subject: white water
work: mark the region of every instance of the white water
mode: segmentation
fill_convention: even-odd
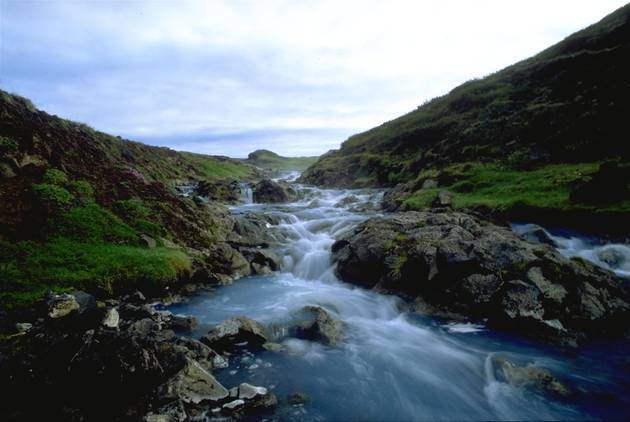
[[[253,202],[253,191],[251,187],[248,183],[240,183],[240,191],[241,193],[240,198],[240,202],[243,204],[252,204]]]
[[[630,245],[621,243],[610,243],[606,244],[596,238],[578,234],[573,232],[563,231],[552,231],[540,228],[556,243],[559,252],[568,257],[580,257],[611,271],[622,277],[630,278]],[[534,227],[540,227],[529,224],[514,224],[512,227],[515,232],[521,234],[529,230]]]
[[[361,206],[378,203],[380,196],[373,192],[325,190],[305,188],[305,198],[297,203],[285,205],[243,205],[242,211],[277,214],[283,222],[271,229],[285,232],[290,240],[279,251],[283,257],[282,270],[269,276],[247,278],[217,290],[215,294],[202,294],[188,303],[171,307],[174,312],[195,315],[201,323],[200,336],[213,325],[231,317],[246,315],[263,323],[274,333],[275,339],[289,350],[285,353],[264,352],[256,355],[246,351],[232,355],[230,367],[217,375],[226,386],[245,381],[270,387],[281,400],[293,392],[304,392],[312,398],[308,404],[281,407],[276,416],[288,420],[549,420],[590,419],[602,415],[600,409],[583,408],[577,403],[560,402],[537,392],[511,385],[496,377],[492,356],[503,356],[520,365],[535,363],[586,389],[599,388],[610,392],[620,388],[608,379],[615,370],[601,367],[615,361],[609,354],[609,362],[602,364],[597,353],[592,357],[569,358],[543,346],[524,342],[494,333],[480,324],[442,322],[404,312],[399,299],[341,283],[335,276],[330,250],[334,238],[376,212],[355,213],[350,210],[358,204],[339,206],[339,200],[355,194]],[[345,341],[336,348],[290,337],[289,329],[305,305],[319,305],[345,324]],[[614,400],[606,404],[613,417],[619,417],[628,401],[618,404]]]

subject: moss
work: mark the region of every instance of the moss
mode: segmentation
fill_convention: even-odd
[[[83,180],[79,180],[77,181],[73,181],[69,183],[69,187],[71,191],[75,193],[76,196],[82,199],[87,200],[94,198],[94,189],[92,185],[88,182]]]
[[[65,238],[58,238],[45,243],[19,242],[12,256],[1,258],[5,261],[0,266],[0,304],[10,308],[27,305],[41,298],[48,290],[61,291],[77,288],[83,289],[100,295],[107,295],[117,291],[125,291],[140,287],[148,289],[158,289],[178,281],[189,274],[191,267],[190,259],[180,251],[164,248],[151,249],[107,243],[79,241]]]
[[[78,241],[103,241],[124,244],[138,244],[138,236],[135,230],[109,211],[101,207],[95,203],[91,203],[84,206],[74,208],[64,213],[52,223],[52,236],[69,238]]]
[[[0,155],[4,155],[12,153],[18,151],[19,147],[19,143],[15,140],[11,138],[3,136],[0,136]]]

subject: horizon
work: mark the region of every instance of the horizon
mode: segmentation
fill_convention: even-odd
[[[0,0],[0,82],[5,90],[27,97],[41,110],[87,124],[95,129],[152,145],[169,147],[175,150],[243,158],[256,149],[267,149],[284,156],[313,156],[335,149],[347,138],[409,112],[434,97],[443,95],[467,80],[483,77],[539,52],[623,6],[622,1],[531,3],[524,9],[494,1],[464,5],[451,1],[437,6],[426,3],[322,2],[312,5],[278,2],[263,7],[255,3],[206,2],[83,2],[67,1],[51,2]]]

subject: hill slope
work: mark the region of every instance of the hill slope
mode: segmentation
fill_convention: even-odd
[[[554,208],[571,206],[570,194],[574,185],[587,181],[588,176],[596,172],[600,163],[606,160],[620,160],[622,165],[629,160],[629,149],[625,121],[630,102],[630,4],[608,16],[598,23],[578,32],[537,55],[482,79],[470,81],[400,117],[368,131],[350,137],[338,150],[327,153],[304,173],[302,181],[325,186],[390,186],[407,182],[406,198],[400,198],[398,206],[421,188],[425,180],[438,178],[440,187],[452,190],[460,205],[510,208],[518,201],[528,205]],[[519,180],[518,172],[527,182],[522,185],[506,183],[500,193],[490,188],[497,177]],[[539,183],[557,177],[561,191],[551,192],[552,198],[536,198],[537,191],[556,189]],[[431,202],[434,191],[409,201],[404,205],[409,208],[421,208]],[[529,177],[529,170],[540,170],[546,177]],[[517,198],[504,196],[520,190],[524,194]],[[457,191],[454,182],[468,182]],[[468,167],[448,167],[468,162]],[[627,186],[614,188],[628,193]]]
[[[191,256],[201,257],[213,245],[224,240],[232,228],[225,209],[217,203],[201,204],[177,195],[175,184],[192,181],[215,181],[222,178],[249,179],[259,172],[252,166],[239,160],[178,152],[124,140],[38,110],[26,99],[0,90],[0,305],[27,303],[49,289],[60,290],[72,287],[111,293],[115,289],[139,283],[172,283],[187,277],[193,269]]]
[[[260,168],[276,171],[288,171],[292,170],[299,171],[303,171],[311,165],[316,162],[318,157],[285,157],[268,150],[256,150],[248,155],[246,162]]]

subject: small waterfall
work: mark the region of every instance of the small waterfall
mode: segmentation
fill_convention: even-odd
[[[248,183],[240,183],[240,194],[241,192],[240,199],[241,203],[248,204],[252,204],[253,202],[253,191],[251,187]]]

